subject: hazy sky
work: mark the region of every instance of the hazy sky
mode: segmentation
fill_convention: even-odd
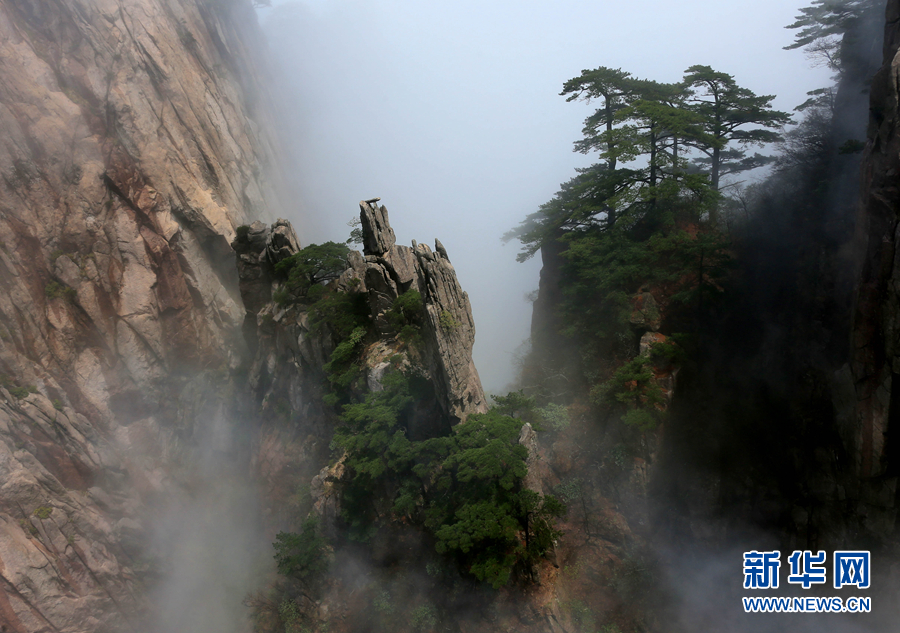
[[[486,390],[498,392],[514,377],[513,354],[529,333],[531,310],[523,295],[537,287],[540,260],[516,264],[517,243],[501,244],[500,236],[551,197],[577,168],[596,159],[572,152],[572,143],[581,136],[582,121],[594,108],[558,96],[563,82],[590,67],[620,67],[639,77],[668,82],[678,81],[687,67],[700,63],[734,75],[738,83],[760,94],[776,94],[775,107],[789,111],[805,100],[805,92],[829,84],[827,70],[812,67],[802,51],[782,51],[794,34],[784,28],[810,0],[637,0],[629,3],[592,0],[519,1],[456,0],[441,6],[414,0],[275,0],[275,8],[259,12],[269,39],[281,91],[287,98],[288,127],[281,132],[297,159],[289,170],[301,194],[291,215],[303,243],[346,239],[359,199],[381,196],[400,243],[442,241],[471,300],[477,328],[475,359]]]

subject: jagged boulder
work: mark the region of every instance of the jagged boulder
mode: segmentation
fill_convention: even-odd
[[[362,224],[364,255],[382,255],[394,246],[396,242],[395,234],[388,221],[388,213],[386,207],[377,205],[375,201],[360,201],[360,217]]]
[[[300,242],[291,224],[287,220],[279,218],[272,226],[268,232],[266,240],[266,255],[269,262],[273,265],[287,258],[296,253],[300,250]]]

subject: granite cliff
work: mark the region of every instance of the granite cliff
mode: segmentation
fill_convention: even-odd
[[[148,614],[147,515],[190,478],[192,457],[213,419],[230,415],[214,398],[246,352],[240,330],[244,314],[231,247],[235,226],[280,208],[273,175],[278,161],[271,121],[262,102],[258,54],[262,47],[250,3],[150,0],[133,2],[13,0],[0,4],[0,209],[0,375],[0,619],[6,632],[133,630]]]

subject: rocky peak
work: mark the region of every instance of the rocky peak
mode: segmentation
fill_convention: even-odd
[[[389,315],[398,297],[411,290],[419,291],[423,306],[421,329],[422,342],[414,364],[434,388],[434,406],[450,424],[458,423],[471,414],[486,411],[485,396],[472,358],[475,330],[468,294],[462,290],[444,246],[436,240],[434,250],[413,240],[411,247],[396,244],[396,237],[389,223],[387,209],[370,201],[361,201],[360,206],[365,255],[353,251],[347,257],[347,268],[335,283],[341,292],[365,294],[375,332],[383,340],[376,346],[382,353],[374,353],[366,361],[370,374],[368,384],[376,389],[387,364],[385,358],[397,352],[396,328]],[[272,303],[273,265],[299,250],[299,242],[289,221],[279,220],[270,227],[258,222],[242,229],[232,245],[236,251],[241,293],[246,313],[244,331],[251,346],[255,348],[257,328],[277,322],[281,332],[272,341],[289,341],[305,362],[306,370],[318,380],[323,379],[322,367],[327,360],[331,344],[326,333],[313,334],[307,329],[304,309],[288,310]],[[260,351],[271,359],[259,364],[278,368],[277,358],[283,351],[267,349]]]
[[[468,294],[461,288],[444,246],[436,239],[434,252],[426,245],[412,241],[412,248],[396,244],[396,237],[389,223],[386,208],[363,200],[360,204],[360,217],[362,224],[365,259],[358,258],[350,260],[356,264],[346,274],[360,278],[364,283],[376,327],[383,332],[391,330],[385,314],[398,296],[411,289],[417,290],[422,296],[427,321],[423,331],[425,346],[425,368],[434,381],[439,403],[453,423],[461,421],[473,413],[484,412],[487,408],[483,391],[472,357],[475,329]]]
[[[376,256],[383,255],[395,245],[396,239],[394,232],[389,223],[387,210],[385,206],[379,206],[376,199],[360,202],[360,213],[364,242],[364,254]]]

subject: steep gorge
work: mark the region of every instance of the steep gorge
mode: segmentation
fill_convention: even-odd
[[[338,494],[344,466],[331,458],[338,409],[329,402],[329,362],[341,338],[300,303],[275,298],[286,286],[274,266],[300,251],[301,239],[287,221],[264,222],[284,214],[276,121],[268,110],[259,36],[250,4],[233,0],[6,0],[0,7],[0,118],[6,132],[0,154],[0,583],[0,622],[6,631],[246,630],[239,601],[272,577],[264,567],[222,595],[210,580],[235,579],[268,558],[275,531],[296,529],[309,512],[332,538],[342,529]],[[785,545],[829,548],[850,541],[895,561],[898,443],[891,429],[897,414],[894,275],[897,216],[897,57],[900,1],[889,1],[884,66],[875,77],[856,249],[860,271],[849,358],[815,354],[844,335],[836,329],[825,336],[798,317],[757,356],[727,341],[711,351],[709,375],[657,362],[654,379],[665,385],[671,416],[665,430],[641,439],[640,455],[623,450],[622,431],[597,423],[584,393],[570,398],[564,425],[523,429],[518,442],[529,449],[529,489],[566,495],[571,511],[561,524],[566,536],[543,561],[496,594],[434,571],[433,543],[399,519],[365,546],[338,547],[335,570],[316,599],[297,599],[309,622],[323,630],[428,630],[429,617],[453,615],[452,631],[656,630],[710,626],[709,610],[678,614],[679,599],[657,579],[703,557],[658,556],[668,546],[690,544],[715,557],[732,551],[736,537],[770,538]],[[404,422],[410,438],[433,438],[488,407],[471,356],[475,328],[471,308],[442,244],[398,246],[383,205],[360,202],[364,241],[332,288],[361,299],[372,322],[360,344],[358,394],[379,391],[392,367],[415,368],[423,389]],[[548,390],[567,390],[566,362],[578,354],[555,320],[561,259],[548,248],[532,330]],[[398,298],[411,289],[424,298],[419,344],[402,341],[388,315]],[[646,353],[662,327],[647,315],[648,291],[638,296],[632,325]],[[742,450],[763,445],[758,434],[777,441],[775,476]],[[828,243],[815,275],[845,265],[840,240]],[[785,284],[822,301],[799,273]],[[764,380],[747,378],[734,359],[747,360],[748,375],[779,368]],[[739,338],[749,321],[725,324]],[[779,385],[776,380],[800,365],[802,372]],[[825,234],[848,226],[831,218]],[[196,578],[189,566],[210,568]]]

